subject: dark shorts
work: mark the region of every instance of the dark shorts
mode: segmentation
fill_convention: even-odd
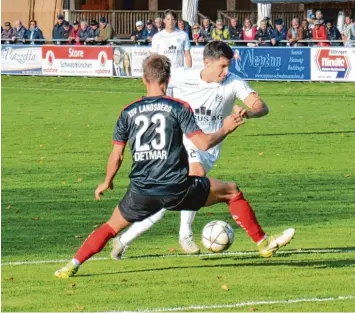
[[[119,203],[120,212],[127,221],[132,223],[143,220],[159,211],[163,208],[174,211],[188,210],[193,211],[197,211],[205,205],[210,191],[210,182],[207,177],[189,176],[189,186],[185,191],[178,195],[160,195],[156,196],[148,195],[144,195],[133,192],[129,189],[128,190],[123,198]]]

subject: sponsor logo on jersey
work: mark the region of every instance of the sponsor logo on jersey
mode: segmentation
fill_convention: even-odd
[[[197,123],[204,124],[214,123],[214,122],[223,120],[223,116],[221,115],[212,115],[212,111],[210,109],[206,109],[206,107],[202,106],[199,108],[194,110],[195,116]]]

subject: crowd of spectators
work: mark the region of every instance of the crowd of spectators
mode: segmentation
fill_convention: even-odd
[[[193,45],[203,45],[212,40],[232,40],[231,45],[264,46],[303,46],[307,45],[330,46],[341,46],[344,42],[318,42],[308,43],[299,41],[306,40],[318,40],[344,41],[355,40],[355,20],[350,16],[346,16],[344,25],[342,29],[338,29],[331,20],[324,20],[322,12],[318,10],[307,19],[301,20],[294,18],[288,28],[282,19],[277,19],[273,26],[268,16],[259,22],[259,26],[252,23],[251,19],[246,18],[242,24],[235,18],[231,18],[228,25],[224,25],[223,20],[217,18],[215,27],[207,17],[203,20],[202,25],[196,23],[192,27],[185,21],[177,20],[177,29],[186,32]],[[112,26],[108,24],[105,17],[101,17],[98,22],[94,20],[88,21],[73,21],[72,24],[65,20],[63,15],[59,14],[52,32],[52,40],[56,44],[93,45],[106,45],[110,39],[116,38]],[[13,44],[44,44],[43,32],[38,28],[36,20],[31,20],[29,29],[24,28],[20,20],[16,20],[14,29],[9,22],[5,22],[1,37],[2,43]],[[149,45],[154,35],[164,28],[163,20],[158,16],[154,21],[150,19],[146,21],[137,21],[134,30],[128,39],[133,43],[144,45]]]

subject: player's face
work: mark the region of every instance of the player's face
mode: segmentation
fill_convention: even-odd
[[[226,77],[228,73],[231,60],[228,59],[224,57],[220,57],[218,60],[214,59],[206,59],[205,62],[205,68],[206,68],[211,82],[215,82],[219,83],[223,81]]]
[[[164,20],[165,26],[167,30],[171,30],[175,29],[176,25],[176,21],[172,15],[168,14],[165,18]]]

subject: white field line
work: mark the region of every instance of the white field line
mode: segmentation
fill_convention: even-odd
[[[7,87],[2,87],[2,89],[12,89],[19,90],[38,91],[51,91],[70,92],[78,92],[78,89],[73,89],[53,88],[46,88],[26,87],[15,87],[5,86]],[[140,92],[133,92],[128,90],[124,91],[119,91],[99,90],[81,90],[80,88],[80,92],[85,93],[96,93],[101,94],[99,93],[112,94],[135,94],[144,95],[145,93],[144,91]]]
[[[183,307],[178,307],[156,308],[143,310],[131,311],[112,311],[111,313],[125,312],[129,313],[130,312],[148,313],[153,312],[173,312],[180,311],[203,310],[213,309],[230,308],[235,308],[239,307],[260,305],[281,304],[287,304],[287,305],[296,303],[311,302],[324,302],[344,300],[355,299],[355,296],[351,295],[347,295],[349,296],[345,296],[322,298],[302,298],[286,300],[252,301],[240,302],[232,304],[200,305],[195,305]]]
[[[213,253],[189,254],[177,254],[155,255],[138,256],[126,257],[122,257],[125,259],[150,259],[169,258],[192,257],[196,258],[201,257],[210,257],[217,256],[215,257],[226,256],[249,256],[258,255],[258,252],[246,252],[235,252]],[[299,254],[315,254],[338,253],[355,253],[355,249],[348,249],[344,250],[340,249],[313,249],[311,250],[292,250],[280,251],[277,253],[278,255]],[[1,266],[16,265],[32,265],[48,263],[63,263],[68,262],[68,259],[65,260],[61,259],[55,260],[41,260],[27,261],[11,262],[7,262],[1,263]],[[111,258],[105,257],[94,257],[88,261],[97,261],[108,260]]]

